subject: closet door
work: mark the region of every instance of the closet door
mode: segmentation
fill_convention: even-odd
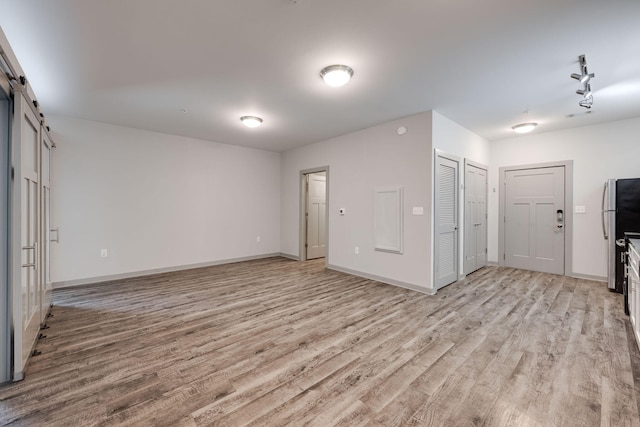
[[[487,265],[487,212],[486,208],[487,202],[487,167],[467,160],[465,162],[465,180],[464,189],[465,209],[464,216],[465,220],[464,237],[464,273],[467,274]]]
[[[39,178],[40,158],[40,122],[28,102],[19,91],[15,91],[12,146],[12,165],[14,170],[12,206],[12,292],[14,348],[13,363],[14,363],[13,380],[23,379],[25,365],[38,334],[40,323],[41,300],[40,259],[39,243],[40,233],[40,182]]]
[[[458,277],[458,177],[459,162],[458,158],[436,150],[434,190],[434,208],[435,218],[434,273],[435,288],[438,289],[456,281]]]

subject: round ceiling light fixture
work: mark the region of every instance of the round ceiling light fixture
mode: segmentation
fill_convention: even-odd
[[[517,133],[522,134],[528,133],[534,130],[537,125],[538,124],[533,122],[531,123],[524,123],[516,125],[512,127],[513,131]]]
[[[339,87],[345,85],[352,77],[354,73],[352,68],[345,65],[333,65],[325,67],[321,70],[320,75],[323,79],[326,84],[333,87]]]
[[[263,119],[259,117],[255,116],[241,116],[240,120],[246,127],[251,128],[255,128],[261,125],[263,121]]]

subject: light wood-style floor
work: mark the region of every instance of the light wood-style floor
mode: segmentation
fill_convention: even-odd
[[[51,326],[36,347],[42,354],[33,358],[22,383],[0,386],[0,425],[160,425],[175,426],[216,425],[420,426],[489,425],[535,426],[640,426],[638,412],[640,359],[618,294],[610,293],[602,283],[496,267],[485,268],[431,296],[323,269],[323,260],[304,263],[275,258],[54,291]]]

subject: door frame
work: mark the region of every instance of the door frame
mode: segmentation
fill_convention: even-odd
[[[300,193],[299,224],[299,261],[307,261],[305,243],[306,245],[306,198],[307,194],[306,185],[306,175],[319,172],[325,172],[326,176],[326,198],[325,215],[326,221],[325,234],[326,250],[324,259],[326,267],[328,265],[329,255],[329,226],[330,222],[329,213],[330,212],[329,205],[330,195],[329,191],[330,173],[330,169],[328,165],[307,169],[301,170],[299,174]]]
[[[514,171],[532,169],[540,169],[554,167],[564,167],[564,173],[565,197],[564,204],[565,208],[564,227],[564,276],[573,276],[573,264],[572,260],[573,248],[573,160],[567,160],[565,161],[560,161],[501,167],[499,169],[499,210],[498,223],[499,227],[498,242],[498,266],[505,266],[505,221],[506,199],[505,195],[506,175],[507,171]]]
[[[465,158],[464,163],[463,175],[464,177],[464,187],[462,217],[462,226],[463,230],[462,235],[462,239],[463,243],[462,248],[462,271],[464,276],[471,273],[466,271],[465,260],[466,255],[468,252],[469,248],[467,248],[467,233],[472,230],[467,230],[466,224],[467,194],[468,196],[466,179],[467,177],[467,167],[470,166],[485,171],[486,176],[485,199],[485,244],[487,252],[486,255],[487,263],[488,265],[488,198],[489,176],[489,169],[487,165]]]

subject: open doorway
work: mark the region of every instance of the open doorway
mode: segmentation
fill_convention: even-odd
[[[300,257],[301,260],[306,260],[326,258],[328,246],[328,223],[327,219],[328,181],[328,167],[314,169],[301,172],[301,222],[300,234],[301,238]]]

